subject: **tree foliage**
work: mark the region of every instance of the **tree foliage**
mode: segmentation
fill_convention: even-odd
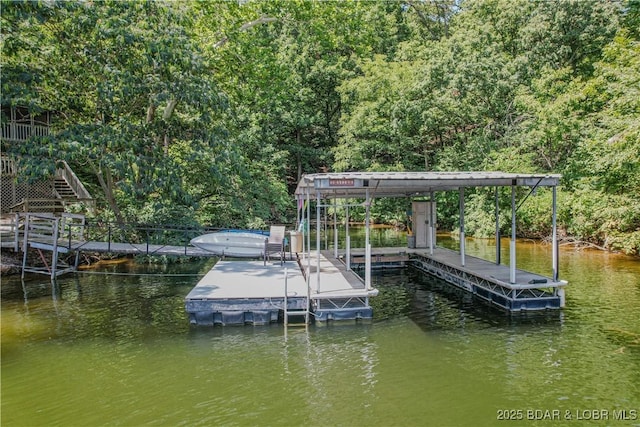
[[[639,26],[640,4],[634,0],[611,2],[588,0],[537,2],[522,0],[454,0],[355,2],[268,1],[264,2],[186,1],[17,2],[2,0],[2,106],[26,107],[33,113],[51,111],[56,119],[50,137],[1,147],[21,155],[22,179],[52,172],[42,158],[66,159],[100,197],[101,213],[122,220],[193,222],[224,226],[256,226],[293,219],[291,191],[302,174],[330,170],[493,170],[562,173],[563,181],[561,227],[574,236],[631,253],[639,253],[640,213],[637,191],[640,186]],[[548,194],[529,199],[517,213],[520,233],[539,237],[548,232]],[[468,194],[468,225],[480,236],[489,228],[493,194],[480,191]],[[379,221],[402,222],[405,204],[381,201],[374,215]],[[440,202],[442,226],[452,228],[457,204]]]

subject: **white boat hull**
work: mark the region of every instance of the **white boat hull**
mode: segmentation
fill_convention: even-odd
[[[216,254],[222,256],[248,258],[257,258],[262,257],[265,249],[265,242],[266,236],[254,233],[240,232],[217,232],[199,236],[191,240],[191,245]]]

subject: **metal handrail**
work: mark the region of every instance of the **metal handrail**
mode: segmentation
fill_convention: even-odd
[[[89,240],[106,242],[110,251],[111,243],[146,244],[146,254],[151,256],[152,252],[149,249],[150,245],[157,244],[164,245],[183,246],[186,255],[191,239],[200,235],[217,231],[224,230],[224,228],[199,226],[182,226],[158,224],[154,225],[134,223],[126,223],[91,221],[87,221],[84,236]]]
[[[77,224],[67,220],[63,236],[65,240],[69,240],[69,246],[80,235],[83,242],[94,241],[106,242],[110,250],[113,243],[146,244],[147,249],[146,254],[153,254],[149,249],[150,245],[171,245],[184,247],[185,254],[190,246],[190,240],[200,235],[223,230],[227,228],[200,226],[184,226],[160,224],[155,225],[135,223],[123,223],[86,220],[83,224]],[[15,229],[18,230],[21,219],[25,217],[27,213],[15,214]],[[43,213],[29,213],[33,216],[42,216],[53,217],[53,215],[47,215]],[[80,215],[62,214],[68,217],[80,217]],[[78,247],[82,247],[81,242]]]

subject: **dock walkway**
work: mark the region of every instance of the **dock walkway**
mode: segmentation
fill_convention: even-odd
[[[279,321],[285,308],[285,269],[287,273],[287,310],[305,310],[310,306],[316,321],[368,319],[372,317],[372,310],[369,304],[369,297],[377,295],[377,289],[366,290],[363,282],[354,272],[345,270],[344,266],[338,261],[327,258],[324,254],[320,254],[320,287],[317,288],[318,260],[314,253],[309,260],[287,260],[284,264],[259,261],[218,261],[212,268],[185,297],[185,309],[189,315],[190,323],[199,325],[230,324],[263,324]],[[308,281],[305,272],[309,270]]]
[[[493,304],[510,311],[519,311],[549,309],[564,307],[564,287],[568,283],[562,280],[554,282],[550,277],[516,268],[515,283],[510,283],[510,267],[467,255],[463,266],[460,253],[445,248],[435,247],[432,255],[429,249],[419,249],[399,247],[388,247],[373,249],[372,260],[382,266],[387,265],[385,261],[407,258],[412,266],[448,282],[469,292]],[[360,249],[351,249],[352,267],[357,268],[363,265],[363,259],[364,251]]]
[[[101,242],[96,241],[80,242],[72,243],[70,249],[74,251],[120,254],[149,255],[184,256],[205,257],[212,257],[217,255],[211,252],[189,245],[175,246],[177,245],[166,245],[139,243]]]

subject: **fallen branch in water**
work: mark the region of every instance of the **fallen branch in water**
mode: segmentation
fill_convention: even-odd
[[[567,237],[559,240],[559,246],[574,246],[578,250],[587,249],[585,248],[597,249],[603,251],[610,251],[606,247],[598,245],[594,243],[586,241],[576,239],[572,237]],[[550,239],[546,238],[545,241],[550,243]]]

